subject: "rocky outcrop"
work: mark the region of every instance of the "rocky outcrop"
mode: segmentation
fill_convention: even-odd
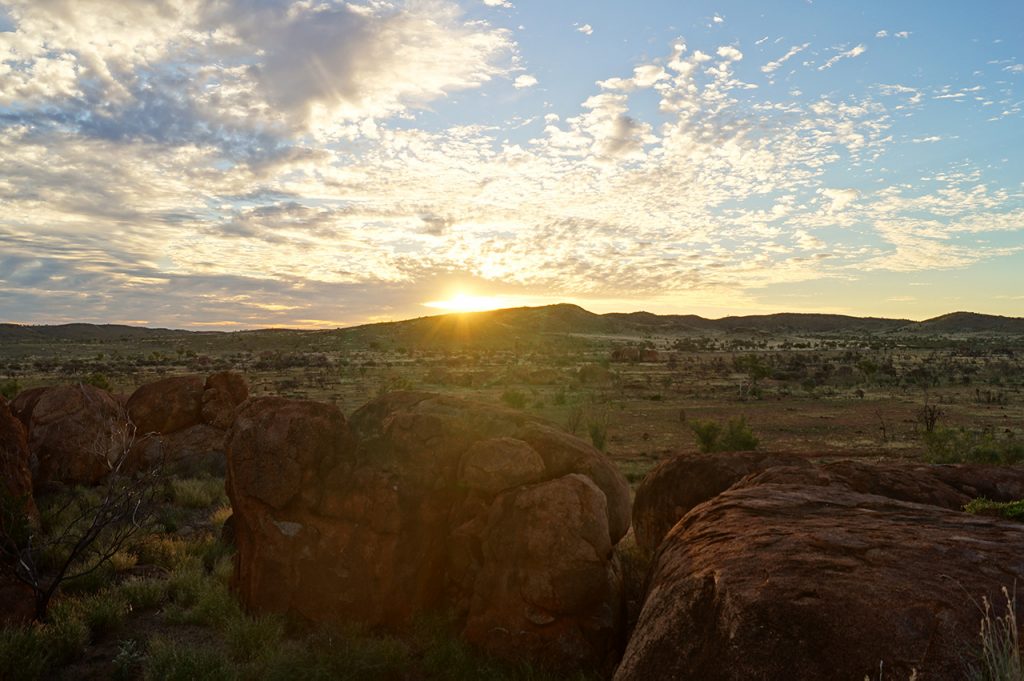
[[[228,436],[228,493],[233,503],[236,552],[235,587],[246,606],[259,612],[285,612],[316,622],[358,622],[369,626],[399,627],[421,613],[438,609],[453,610],[464,625],[464,635],[482,649],[514,659],[529,659],[555,669],[603,666],[613,654],[619,618],[619,577],[611,550],[629,527],[629,493],[626,481],[599,451],[519,412],[423,393],[398,392],[377,399],[356,412],[349,424],[333,405],[276,398],[251,399],[243,405]]]
[[[38,515],[33,496],[32,479],[29,464],[30,456],[26,432],[22,424],[12,413],[8,403],[4,398],[0,396],[0,492],[4,497],[1,503],[14,505],[11,510],[24,513],[28,518],[37,519]]]
[[[205,378],[201,376],[178,376],[164,379],[139,387],[127,401],[127,410],[136,428],[136,443],[131,454],[134,467],[148,467],[156,465],[170,465],[175,471],[185,474],[196,469],[223,470],[224,435],[234,420],[238,407],[248,398],[248,386],[243,376],[234,372],[217,372]]]
[[[105,391],[87,384],[76,384],[49,388],[34,395],[30,405],[19,412],[20,417],[28,414],[28,441],[31,458],[30,463],[35,487],[51,482],[70,484],[94,484],[108,474],[111,466],[124,452],[125,443],[123,426],[125,422],[123,411],[114,398]]]
[[[616,681],[657,678],[710,681],[750,679],[875,679],[881,664],[887,678],[921,678],[939,681],[964,678],[964,664],[976,647],[981,597],[1002,605],[1001,588],[1024,580],[1024,524],[974,516],[946,508],[853,491],[850,484],[792,484],[768,482],[779,470],[763,473],[761,482],[740,485],[691,510],[664,539],[651,572],[643,610],[615,677]],[[789,469],[799,478],[809,474]]]
[[[792,455],[757,452],[723,453],[683,455],[664,462],[647,474],[637,489],[632,514],[632,522],[638,547],[647,554],[655,551],[668,531],[692,508],[720,494],[747,476],[780,466],[798,469],[811,469],[811,465],[805,460]]]

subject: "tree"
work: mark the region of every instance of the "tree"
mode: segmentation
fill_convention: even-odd
[[[33,591],[35,616],[38,621],[46,621],[50,602],[62,584],[92,574],[108,563],[115,554],[136,544],[147,531],[161,487],[162,479],[159,468],[154,467],[134,474],[128,471],[129,454],[135,439],[135,426],[123,415],[111,424],[109,436],[97,442],[89,454],[103,459],[110,471],[99,485],[93,488],[66,491],[63,498],[42,513],[40,522],[33,522],[24,514],[23,505],[7,496],[0,501],[0,568]]]

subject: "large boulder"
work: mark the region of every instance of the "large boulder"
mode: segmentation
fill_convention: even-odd
[[[51,387],[39,387],[20,391],[9,404],[10,409],[12,413],[24,426],[27,430],[30,424],[32,413],[40,398]]]
[[[130,453],[130,467],[135,470],[147,470],[158,467],[179,475],[193,475],[205,472],[220,475],[224,474],[224,449],[225,431],[206,424],[202,423],[166,434],[150,433],[137,437]]]
[[[125,416],[118,402],[108,392],[87,384],[76,384],[49,388],[39,394],[30,411],[28,438],[34,486],[54,482],[70,484],[94,484],[107,475],[112,464],[124,455],[130,442],[126,439]]]
[[[720,494],[747,476],[780,466],[809,470],[811,466],[806,460],[793,455],[757,452],[746,452],[681,455],[663,462],[647,474],[637,489],[632,512],[632,523],[638,547],[647,554],[653,553],[669,530],[692,508]]]
[[[923,678],[938,681],[965,678],[964,664],[977,650],[981,598],[1000,605],[1006,602],[999,590],[1024,580],[1024,524],[975,516],[949,509],[853,491],[848,484],[813,485],[766,482],[775,471],[766,472],[761,483],[736,487],[692,509],[665,537],[650,574],[644,607],[615,678],[619,681],[658,678],[710,681],[757,679],[875,679],[881,666],[887,679]]]
[[[165,378],[139,387],[129,398],[126,406],[130,418],[140,436],[152,433],[168,433],[202,423],[203,394],[205,387],[205,380],[203,376],[191,375]]]
[[[204,422],[209,425],[224,430],[229,429],[235,417],[237,409],[248,397],[249,392],[247,383],[242,375],[235,372],[225,371],[212,374],[206,378],[201,400],[201,415]]]
[[[24,426],[12,413],[8,403],[4,398],[0,396],[0,494],[4,496],[0,503],[14,505],[11,510],[23,512],[28,518],[37,519],[38,515],[33,496],[32,479],[29,464],[30,456],[26,432]]]
[[[604,666],[617,635],[619,584],[611,549],[628,529],[629,491],[625,480],[599,451],[519,412],[425,393],[398,392],[377,399],[356,412],[349,423],[332,405],[278,398],[252,398],[242,406],[227,437],[228,491],[235,512],[236,560],[235,586],[244,604],[259,612],[285,612],[315,622],[356,622],[373,627],[399,627],[430,610],[454,610],[471,642],[496,654],[534,661],[554,669]]]

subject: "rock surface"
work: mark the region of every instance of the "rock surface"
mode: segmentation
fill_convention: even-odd
[[[722,493],[748,475],[779,466],[811,469],[811,465],[805,460],[792,455],[757,452],[736,452],[731,453],[697,454],[679,456],[664,462],[647,474],[637,489],[632,512],[632,522],[638,547],[648,554],[654,552],[670,529],[692,508]]]
[[[190,376],[174,376],[143,385],[136,390],[127,401],[127,411],[140,436],[152,433],[170,433],[202,422],[202,402],[205,380],[202,376],[192,375]]]
[[[853,491],[848,484],[780,484],[767,481],[776,471],[768,471],[761,482],[738,486],[691,510],[666,536],[651,572],[644,607],[615,678],[619,681],[659,678],[710,681],[750,679],[874,679],[882,662],[886,678],[907,679],[916,669],[918,677],[938,681],[964,678],[964,657],[976,650],[982,596],[1002,606],[1001,588],[1024,580],[1024,524],[975,516],[944,508]]]
[[[206,379],[201,401],[201,417],[206,424],[224,430],[231,428],[237,409],[248,397],[249,392],[247,383],[242,375],[234,372],[225,371],[212,374]]]
[[[4,398],[0,397],[0,478],[1,492],[6,496],[4,503],[13,503],[30,518],[38,519],[38,511],[34,502],[31,473],[29,465],[30,456],[26,432],[24,426],[12,413],[8,403]]]
[[[49,388],[34,396],[34,403],[29,409],[28,437],[34,486],[52,482],[71,484],[95,484],[109,472],[111,463],[123,454],[125,417],[121,408],[114,398],[107,392],[87,384],[77,384]]]
[[[593,448],[521,413],[425,393],[398,392],[377,399],[356,412],[349,424],[333,405],[276,398],[251,399],[242,406],[227,439],[228,491],[234,510],[236,561],[235,586],[247,607],[260,612],[287,612],[315,622],[357,622],[373,627],[401,627],[418,614],[435,609],[453,610],[465,626],[464,635],[483,649],[518,660],[527,659],[555,669],[607,666],[619,622],[619,583],[611,549],[629,527],[629,485],[608,460]]]

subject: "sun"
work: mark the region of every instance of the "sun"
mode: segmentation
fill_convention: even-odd
[[[509,306],[509,302],[504,298],[497,296],[479,296],[460,292],[447,299],[431,301],[423,303],[424,306],[450,312],[464,313],[486,311]]]

